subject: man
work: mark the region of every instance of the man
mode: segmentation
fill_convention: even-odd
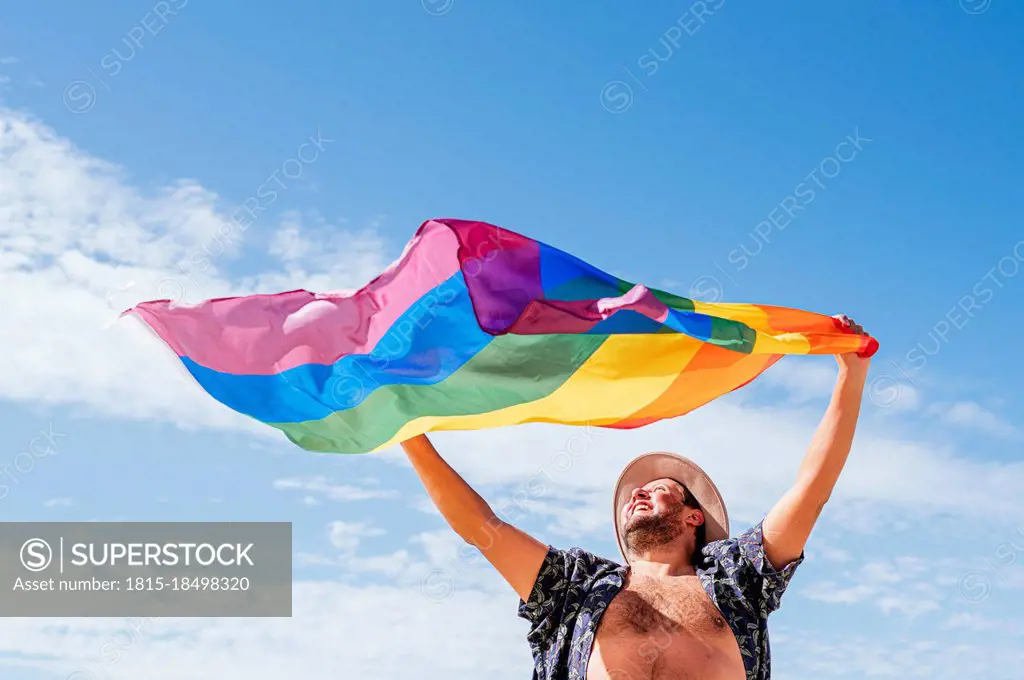
[[[621,474],[613,496],[616,535],[627,564],[620,565],[577,548],[559,551],[500,521],[487,504],[442,460],[425,436],[402,444],[431,498],[453,529],[465,540],[478,548],[521,598],[518,614],[530,622],[528,638],[534,656],[536,680],[629,680],[638,679],[767,680],[771,673],[766,619],[776,608],[796,568],[804,558],[804,545],[845,464],[852,443],[870,360],[848,353],[837,357],[839,372],[831,402],[803,460],[794,484],[758,524],[730,539],[727,511],[715,485],[696,464],[678,455],[659,452],[646,454],[632,461]],[[851,332],[864,334],[862,327],[841,315],[838,320]]]

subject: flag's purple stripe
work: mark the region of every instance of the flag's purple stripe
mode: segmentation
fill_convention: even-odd
[[[539,243],[515,234],[514,238],[504,235],[510,232],[496,233],[492,225],[486,225],[489,229],[482,229],[479,223],[462,224],[455,221],[451,226],[458,234],[463,246],[461,255],[463,272],[476,312],[480,327],[486,332],[497,335],[505,333],[531,302],[543,296],[539,266]]]

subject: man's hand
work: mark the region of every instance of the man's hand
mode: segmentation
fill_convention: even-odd
[[[806,542],[844,467],[851,448],[859,413],[870,360],[853,353],[836,355],[839,366],[839,373],[829,406],[814,436],[801,465],[795,483],[766,516],[763,524],[765,553],[774,568],[781,569],[801,556]],[[863,328],[844,314],[834,317],[849,332],[865,335]]]
[[[870,365],[871,357],[862,357],[858,354],[853,352],[835,355],[836,359],[841,371],[849,372],[855,375],[866,374]],[[833,318],[837,320],[841,327],[849,332],[859,335],[867,335],[862,326],[858,324],[851,318],[846,315],[835,315]]]

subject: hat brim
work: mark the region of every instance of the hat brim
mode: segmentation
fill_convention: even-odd
[[[697,500],[705,517],[705,537],[707,542],[729,538],[729,522],[726,507],[719,491],[708,475],[691,460],[680,455],[668,452],[650,452],[638,456],[625,467],[616,484],[613,499],[613,517],[617,541],[623,557],[627,556],[622,533],[621,510],[629,500],[633,490],[657,479],[666,478],[674,479],[685,486]]]

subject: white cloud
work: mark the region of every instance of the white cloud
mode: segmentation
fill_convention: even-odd
[[[1000,418],[995,414],[975,402],[967,401],[963,402],[935,404],[930,407],[929,411],[944,423],[976,430],[992,435],[1000,437],[1012,438],[1020,435],[1020,430]]]
[[[335,501],[356,501],[376,499],[392,498],[398,496],[397,491],[385,489],[360,487],[343,484],[335,484],[322,475],[308,477],[286,478],[275,480],[273,484],[274,488],[282,490],[293,490],[304,491],[308,494],[318,494]],[[307,495],[307,499],[312,497]]]
[[[921,640],[917,632],[880,637],[863,634],[827,638],[818,631],[807,631],[801,643],[799,653],[787,655],[785,665],[777,663],[773,653],[773,674],[781,677],[857,679],[868,677],[914,678],[932,680],[961,680],[965,678],[983,678],[987,680],[1012,680],[1019,677],[1020,664],[1024,661],[1024,653],[1019,646],[991,642],[984,645],[964,643],[957,640]]]
[[[963,629],[975,631],[983,631],[994,630],[1006,627],[1007,623],[988,619],[974,614],[963,612],[958,612],[949,617],[943,627],[947,629]]]
[[[384,530],[367,523],[359,522],[349,522],[339,520],[331,522],[328,528],[329,538],[332,545],[343,553],[353,553],[359,545],[362,538],[382,536],[386,533]]]
[[[44,506],[49,508],[61,506],[66,507],[72,505],[72,500],[68,498],[52,498],[44,502]]]
[[[145,190],[130,185],[123,170],[86,153],[31,116],[0,107],[0,253],[0,289],[18,293],[0,296],[0,346],[6,348],[0,359],[0,398],[43,403],[82,405],[103,416],[170,421],[182,426],[238,429],[284,440],[281,435],[220,405],[196,386],[178,360],[134,317],[117,320],[118,312],[142,300],[171,297],[193,302],[210,297],[294,288],[359,287],[388,265],[383,243],[369,232],[354,234],[316,222],[309,237],[296,217],[285,228],[292,238],[316,238],[316,269],[290,262],[247,278],[231,280],[222,271],[235,255],[230,245],[259,246],[275,228],[268,216],[226,245],[217,239],[231,212],[223,199],[189,179]]]
[[[299,552],[294,555],[294,560],[295,564],[303,566],[336,566],[341,564],[341,560],[337,558],[314,553]]]
[[[458,535],[448,528],[433,531],[422,532],[409,538],[410,544],[420,547],[425,554],[428,562],[433,565],[444,565],[460,560],[460,551],[466,544]]]
[[[838,372],[836,362],[829,357],[795,355],[784,358],[763,374],[753,386],[754,391],[766,388],[778,388],[786,397],[780,402],[785,405],[799,405],[813,402],[826,403],[831,396]],[[903,414],[918,409],[922,403],[921,391],[902,376],[885,373],[884,364],[882,369],[871,373],[865,393],[864,409],[883,409],[884,413]]]
[[[884,613],[899,613],[911,620],[923,614],[940,610],[940,604],[934,600],[928,599],[917,593],[901,594],[892,594],[879,598],[877,605]]]
[[[13,56],[4,56],[0,58],[0,65],[8,65],[16,63],[20,60]]]
[[[395,578],[409,573],[412,562],[408,550],[401,549],[389,554],[366,557],[352,557],[344,562],[345,569],[351,573],[378,573]]]
[[[383,258],[387,244],[376,234],[376,222],[356,233],[331,224],[314,210],[303,217],[294,212],[285,213],[281,224],[270,239],[268,252],[282,263],[279,271],[265,271],[240,279],[241,287],[264,291],[277,291],[301,288],[322,292],[349,290],[364,284],[381,273],[390,263]]]
[[[855,604],[866,600],[875,594],[875,589],[871,586],[862,584],[850,586],[843,586],[831,581],[815,583],[804,589],[803,594],[808,597],[823,602],[837,604]]]
[[[821,357],[807,357],[793,356],[784,358],[763,374],[759,381],[762,385],[779,387],[787,391],[792,402],[800,402],[816,400],[826,400],[830,397],[837,373],[835,360],[823,361]]]
[[[813,547],[809,547],[807,551],[808,558],[819,557],[824,560],[842,563],[851,561],[853,557],[850,551],[827,544],[821,540],[816,538],[813,542]]]
[[[875,608],[886,614],[897,614],[911,621],[925,614],[940,611],[956,593],[956,567],[949,558],[925,559],[914,555],[867,560],[841,572],[840,577],[812,583],[800,590],[803,597],[829,604],[856,605],[862,604]]]

